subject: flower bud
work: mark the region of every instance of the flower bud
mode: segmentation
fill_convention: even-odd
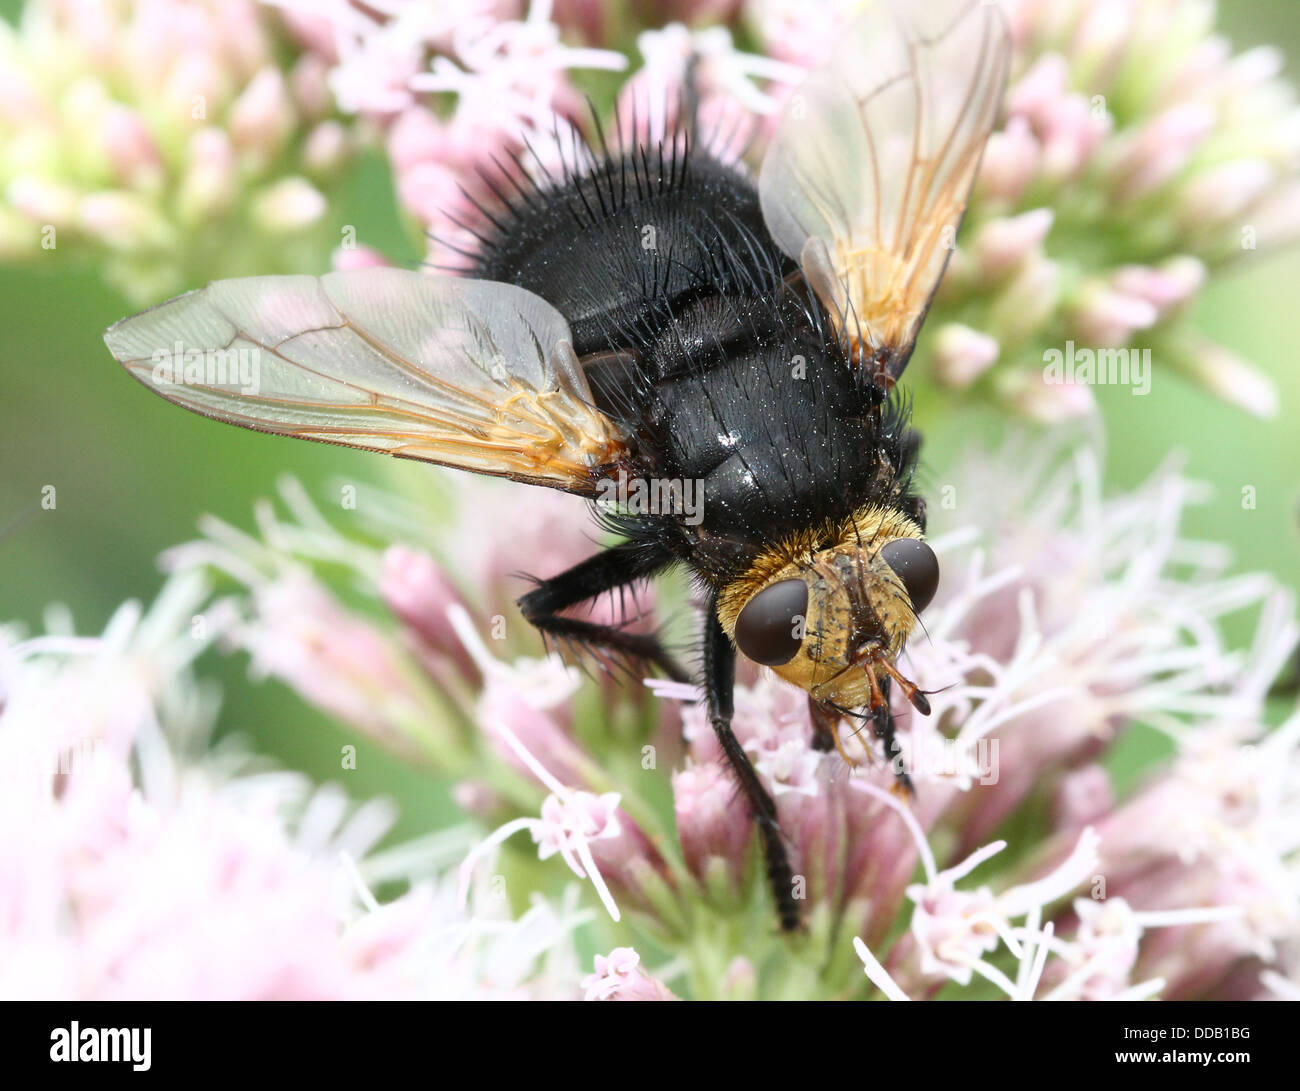
[[[252,210],[255,221],[269,233],[279,235],[293,234],[313,225],[324,215],[327,205],[324,196],[303,177],[289,177],[264,188],[253,197]]]
[[[993,365],[998,358],[1000,347],[996,339],[959,323],[949,323],[939,330],[935,340],[934,365],[939,378],[946,385],[959,389],[968,386]]]
[[[1011,217],[999,218],[984,225],[975,237],[973,251],[978,267],[978,275],[984,279],[997,279],[1007,274],[1034,252],[1039,252],[1052,226],[1054,215],[1052,209],[1040,208]]]
[[[283,75],[273,66],[261,70],[243,90],[231,109],[228,121],[228,128],[233,142],[241,154],[251,154],[260,162],[266,162],[280,150],[292,131],[296,120]]]
[[[747,847],[753,834],[753,823],[746,807],[737,805],[737,787],[735,781],[720,764],[708,762],[692,765],[673,774],[672,781],[677,828],[687,867],[698,880],[706,884],[715,861],[725,862],[726,872],[737,887],[744,868]]]

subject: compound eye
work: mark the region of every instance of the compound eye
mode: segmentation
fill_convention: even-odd
[[[782,665],[792,659],[801,648],[808,598],[808,586],[802,579],[786,579],[765,588],[748,601],[738,616],[735,629],[735,640],[741,652],[753,661],[766,666]]]
[[[880,555],[898,576],[908,594],[914,611],[919,614],[932,600],[939,585],[939,567],[936,555],[927,544],[917,539],[904,538],[892,541],[882,548]]]

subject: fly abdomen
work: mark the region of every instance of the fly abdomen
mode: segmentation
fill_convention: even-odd
[[[642,407],[643,450],[654,454],[653,474],[700,482],[704,531],[730,539],[761,541],[776,533],[844,518],[864,501],[864,491],[875,478],[877,415],[871,412],[868,393],[858,387],[839,350],[795,304],[775,293],[771,298],[697,307],[663,330],[642,371],[656,376]]]

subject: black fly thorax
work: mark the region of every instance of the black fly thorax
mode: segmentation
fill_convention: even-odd
[[[635,439],[636,461],[627,471],[661,490],[675,488],[696,501],[689,512],[639,511],[616,525],[625,535],[663,540],[712,583],[739,573],[763,547],[785,534],[843,520],[867,503],[890,503],[906,497],[915,447],[898,407],[881,407],[875,388],[860,382],[820,305],[787,282],[794,268],[769,237],[753,185],[737,171],[700,154],[660,163],[639,155],[609,161],[537,191],[496,218],[474,275],[513,282],[549,300],[568,320],[598,408],[628,426]]]
[[[738,290],[734,278],[747,279],[744,266],[718,267],[715,256],[724,249],[750,248],[760,239],[764,253],[754,255],[755,263],[774,263],[788,273],[792,266],[767,235],[754,186],[737,171],[705,155],[639,151],[619,158],[603,158],[579,172],[566,168],[562,178],[520,183],[526,196],[514,199],[506,210],[493,210],[482,249],[471,275],[517,284],[548,300],[569,320],[576,353],[581,357],[625,347],[661,322],[664,309],[705,294]]]

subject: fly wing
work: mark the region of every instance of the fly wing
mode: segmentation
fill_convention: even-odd
[[[618,427],[592,405],[587,382],[572,351],[568,323],[550,304],[524,289],[502,283],[433,276],[402,269],[374,268],[312,276],[270,276],[218,281],[115,324],[104,336],[111,353],[137,378],[166,399],[203,415],[256,430],[351,446],[590,495],[604,468],[620,462],[628,450]]]
[[[906,367],[920,324],[946,265],[987,138],[995,122],[1007,76],[1010,47],[1004,16],[996,3],[977,0],[878,0],[872,9],[850,26],[825,68],[815,71],[791,98],[762,165],[759,188],[764,218],[775,241],[800,264],[809,282],[833,315],[855,359],[887,390]]]

